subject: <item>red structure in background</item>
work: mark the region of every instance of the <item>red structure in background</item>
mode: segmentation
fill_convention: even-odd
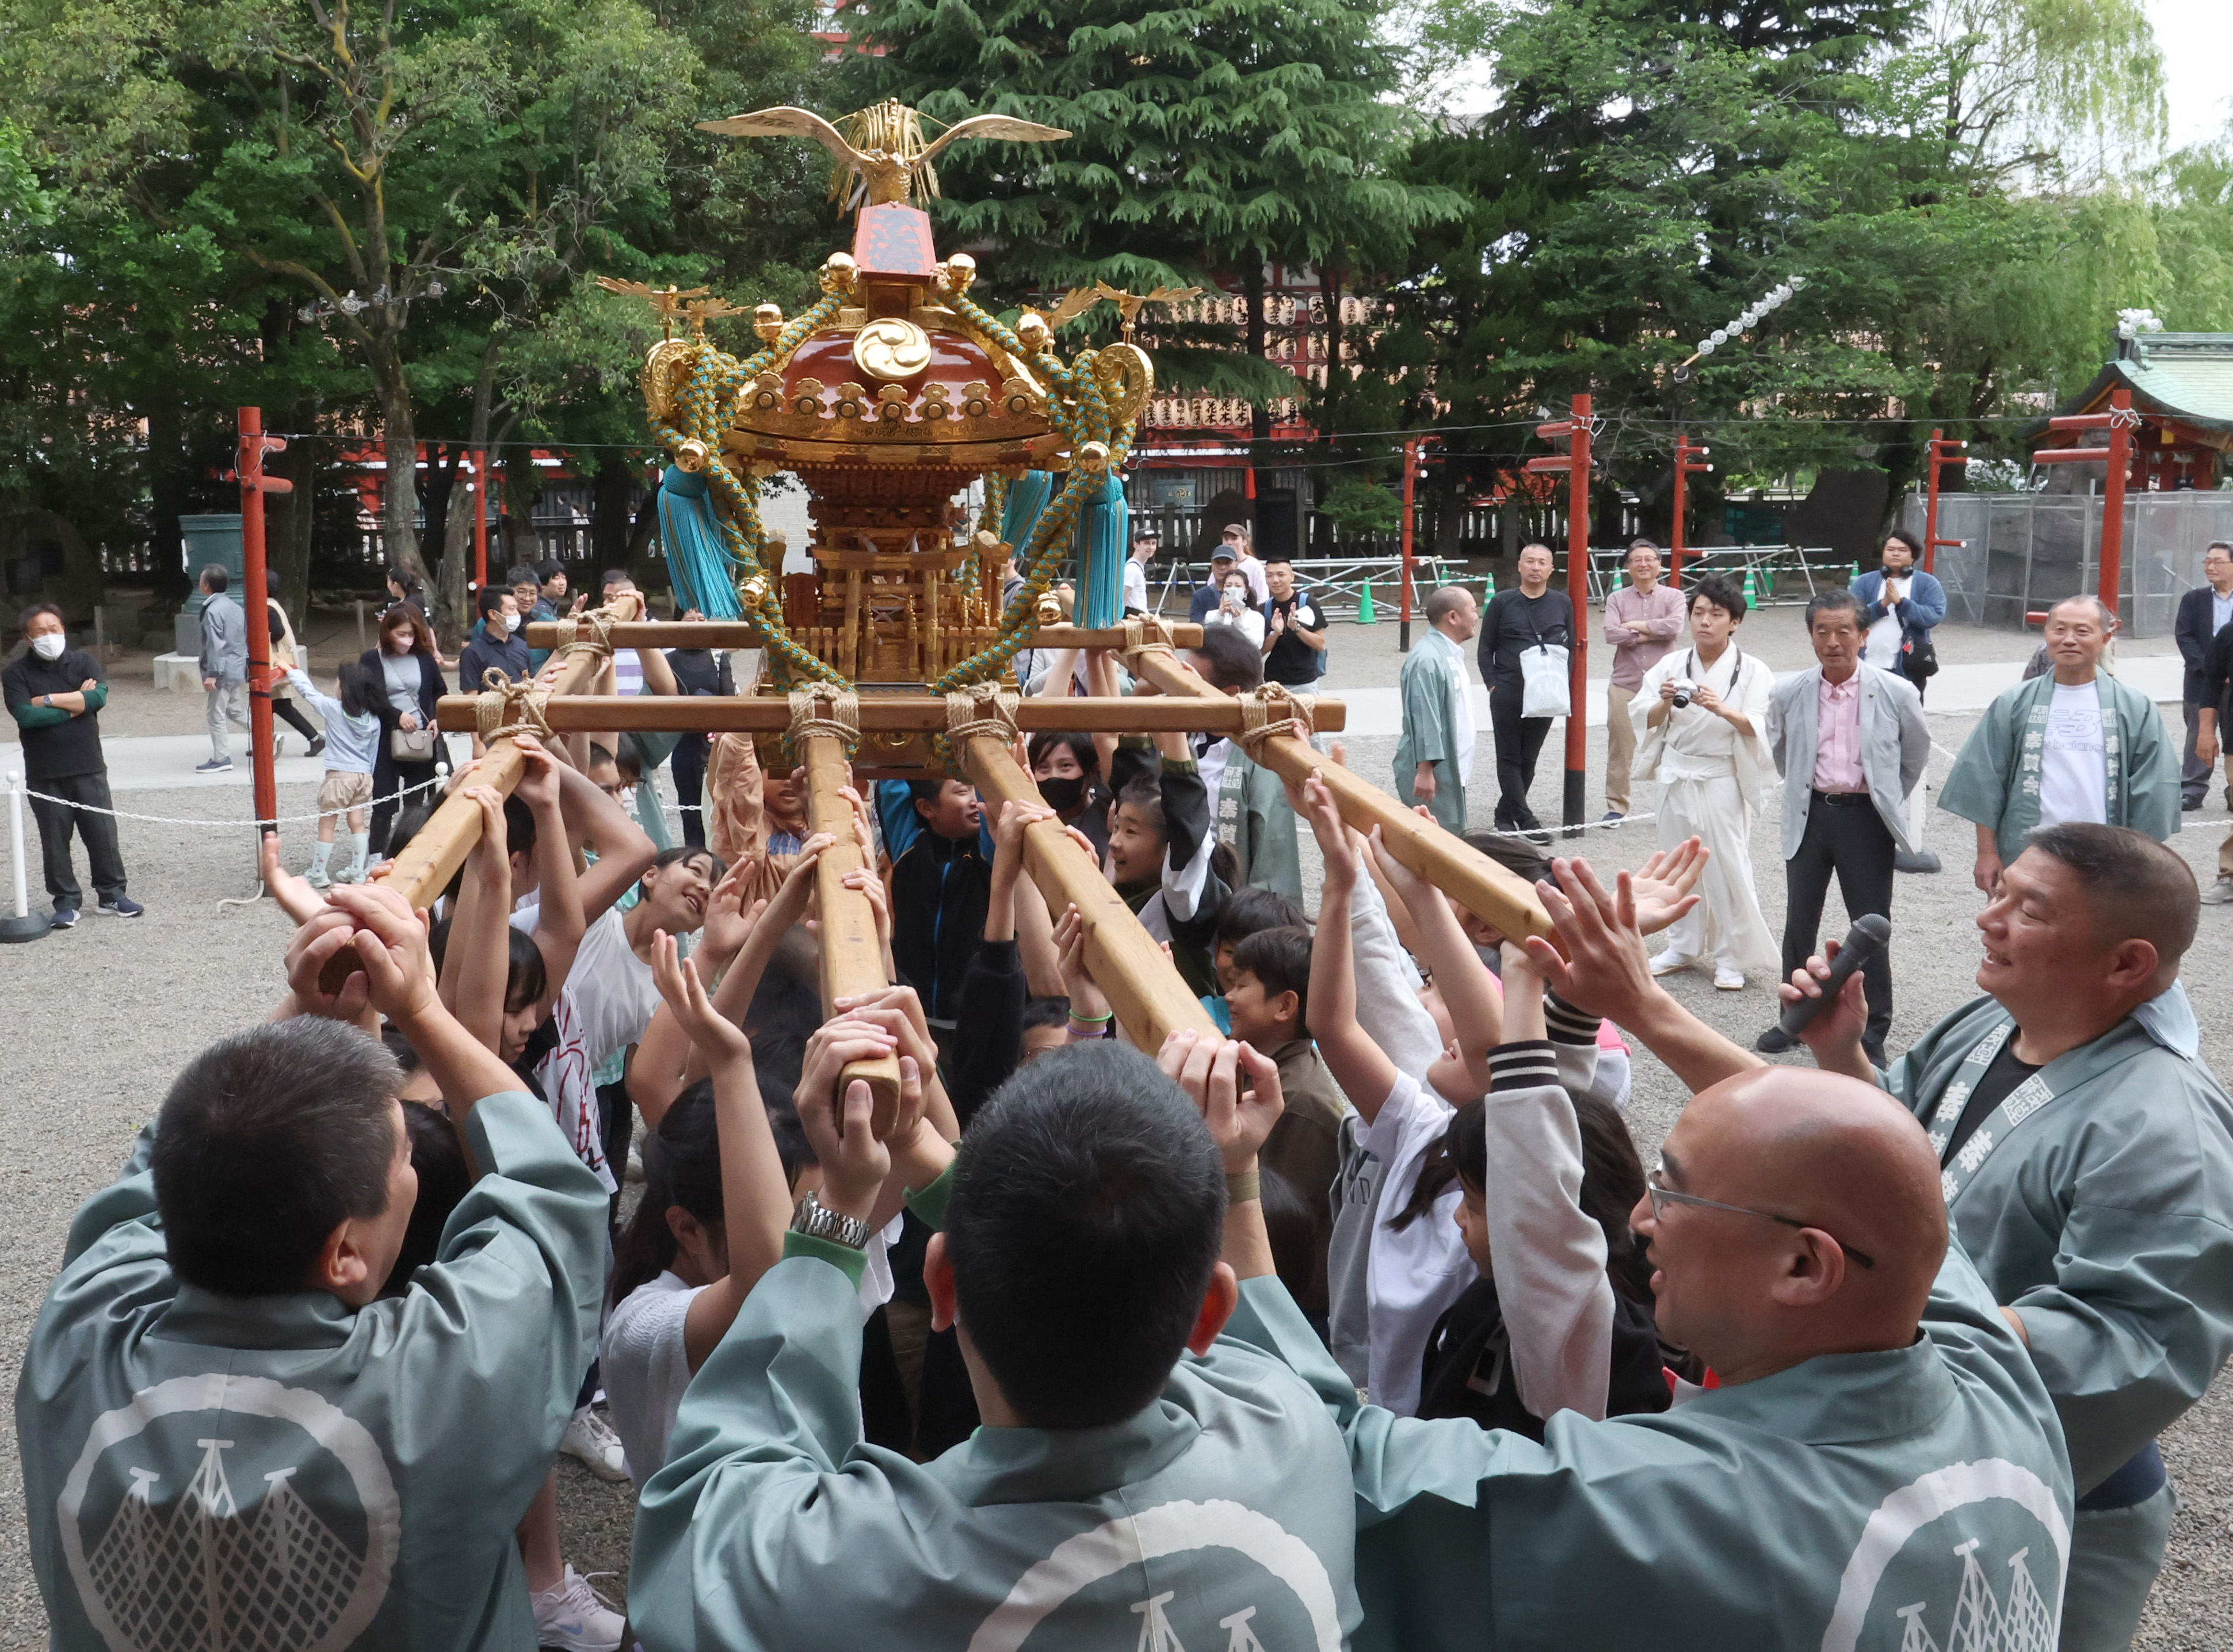
[[[250,742],[253,775],[253,800],[258,824],[268,829],[277,819],[271,692],[273,683],[267,597],[264,496],[292,493],[292,482],[263,474],[264,456],[286,447],[284,439],[264,435],[260,407],[238,409],[238,477],[242,496],[244,570],[242,605],[246,620],[251,719]]]
[[[1671,539],[1668,582],[1670,589],[1679,589],[1686,529],[1687,510],[1687,479],[1689,475],[1709,473],[1714,467],[1704,461],[1711,449],[1691,442],[1685,435],[1677,434],[1673,458],[1673,487]]]
[[[1923,549],[1922,567],[1925,572],[1934,572],[1935,551],[1938,547],[1958,548],[1963,542],[1957,539],[1941,539],[1937,534],[1937,518],[1942,470],[1947,465],[1958,464],[1966,466],[1966,441],[1945,439],[1941,429],[1934,428],[1930,440],[1928,483],[1925,517],[1925,543]]]
[[[1569,489],[1567,587],[1573,619],[1569,668],[1570,706],[1566,723],[1563,824],[1579,829],[1585,823],[1585,786],[1586,777],[1586,658],[1590,604],[1588,589],[1590,443],[1592,429],[1591,395],[1574,394],[1569,420],[1537,426],[1535,434],[1546,441],[1565,439],[1569,443],[1567,454],[1529,459],[1526,468],[1531,473],[1566,475]]]
[[[2097,595],[2113,615],[2119,612],[2125,497],[2132,465],[2133,435],[2142,417],[2132,410],[2131,389],[2119,387],[2111,393],[2108,411],[2055,417],[2049,421],[2050,432],[2072,433],[2073,442],[2078,432],[2106,431],[2107,446],[2100,447],[2068,446],[2034,452],[2033,463],[2106,463],[2106,468]]]

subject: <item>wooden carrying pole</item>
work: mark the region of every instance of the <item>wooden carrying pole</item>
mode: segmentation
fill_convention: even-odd
[[[1323,777],[1345,823],[1365,833],[1378,825],[1391,855],[1413,873],[1434,884],[1484,920],[1514,939],[1531,933],[1550,937],[1554,928],[1532,888],[1496,862],[1317,751],[1306,738],[1281,733],[1264,740],[1253,758],[1284,778],[1300,783],[1314,772]],[[1153,683],[1169,696],[1231,700],[1167,652],[1142,649],[1130,662],[1136,676]],[[1153,701],[1136,698],[1127,703],[1138,707]]]
[[[382,873],[385,885],[400,892],[416,908],[428,907],[446,888],[478,842],[482,819],[478,803],[453,791]],[[553,654],[537,680],[537,686],[555,698],[573,694],[595,680],[609,655],[587,649]],[[522,776],[524,759],[508,737],[500,734],[489,744],[487,752],[472,774],[472,784],[489,786],[508,797]],[[626,592],[598,613],[633,618],[641,610],[641,597]],[[473,728],[471,715],[453,727]]]
[[[612,627],[611,641],[615,647],[664,647],[747,648],[765,647],[765,638],[758,625],[745,621],[646,621]],[[1081,628],[1067,625],[1045,625],[1038,627],[1029,646],[1039,649],[1121,648],[1130,640],[1123,628]],[[556,621],[535,621],[524,627],[524,634],[531,647],[550,647],[557,630]],[[1202,639],[1200,624],[1179,623],[1164,627],[1178,647],[1197,647]]]
[[[779,732],[791,726],[788,700],[772,696],[571,696],[546,704],[544,714],[556,732]],[[1196,732],[1237,734],[1242,727],[1240,708],[1232,700],[1183,701],[1146,697],[1037,698],[1022,700],[1015,719],[1024,732],[1054,730],[1128,733]],[[859,706],[859,727],[872,732],[937,732],[947,727],[943,699],[919,694],[863,699]],[[438,703],[438,725],[446,731],[468,731],[477,726],[477,699],[468,696],[446,696]],[[1321,732],[1336,732],[1345,727],[1345,705],[1338,699],[1315,702],[1316,725]]]
[[[852,783],[844,743],[834,734],[807,734],[798,740],[807,781],[807,812],[811,834],[828,833],[834,841],[817,861],[815,871],[821,927],[821,979],[825,1017],[833,1016],[838,997],[874,995],[889,986],[881,941],[869,896],[843,885],[843,875],[869,866],[852,805],[838,793]],[[872,1131],[880,1141],[889,1135],[899,1108],[901,1075],[896,1055],[847,1064],[841,1079],[841,1087],[858,1079],[869,1084],[872,1099]],[[773,701],[785,714],[785,727],[790,719],[787,701]]]
[[[1153,1057],[1171,1031],[1190,1028],[1208,1037],[1221,1037],[1214,1023],[1156,941],[1088,855],[1055,819],[1036,823],[1025,832],[1025,867],[1058,918],[1067,906],[1077,907],[1084,927],[1086,963],[1131,1043]],[[1045,800],[1009,749],[998,739],[980,736],[960,741],[961,760],[980,794],[993,810],[1011,800],[1042,805]]]

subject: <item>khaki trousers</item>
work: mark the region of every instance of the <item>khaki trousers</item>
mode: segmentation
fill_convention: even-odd
[[[1629,813],[1631,797],[1631,770],[1637,740],[1628,709],[1637,691],[1613,685],[1608,687],[1608,713],[1607,723],[1608,761],[1605,784],[1605,799],[1609,812]]]

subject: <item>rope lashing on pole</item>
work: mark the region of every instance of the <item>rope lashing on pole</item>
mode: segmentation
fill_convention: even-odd
[[[981,682],[944,694],[947,720],[947,729],[933,739],[934,756],[955,778],[968,778],[959,753],[967,740],[978,738],[994,739],[1010,747],[1020,737],[1017,719],[1019,696],[993,683]]]
[[[1125,638],[1121,653],[1127,669],[1136,677],[1140,675],[1139,662],[1142,656],[1150,653],[1175,655],[1174,636],[1166,623],[1157,616],[1136,616],[1125,618],[1122,627]]]
[[[1242,727],[1238,738],[1245,754],[1259,763],[1264,745],[1272,738],[1286,734],[1308,741],[1313,732],[1313,696],[1292,694],[1285,685],[1266,682],[1236,697],[1241,712]]]
[[[804,762],[804,740],[814,736],[825,736],[840,741],[849,761],[856,751],[861,738],[858,696],[851,688],[817,680],[790,692],[788,698],[791,720],[784,736],[785,751],[793,764]]]
[[[550,695],[533,682],[511,680],[499,667],[491,667],[484,673],[484,691],[475,698],[476,731],[484,745],[501,738],[526,732],[543,741],[557,738],[544,712]]]

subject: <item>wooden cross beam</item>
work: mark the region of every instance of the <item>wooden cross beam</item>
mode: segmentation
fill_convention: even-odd
[[[1324,779],[1345,823],[1364,833],[1378,825],[1389,850],[1399,862],[1509,937],[1554,934],[1553,926],[1532,887],[1488,855],[1317,751],[1307,739],[1283,732],[1263,740],[1254,759],[1284,778],[1300,783],[1315,772]],[[1195,701],[1238,706],[1167,650],[1140,649],[1130,663],[1136,676],[1156,686],[1164,694]],[[1153,698],[1128,699],[1125,705],[1145,707]]]
[[[543,713],[554,732],[770,732],[787,730],[791,717],[787,698],[771,696],[596,696],[576,694],[547,703]],[[1138,697],[1032,698],[1019,703],[1017,725],[1026,733],[1045,730],[1132,733],[1195,732],[1238,735],[1243,725],[1240,703],[1222,695],[1204,699],[1153,695]],[[868,732],[939,732],[947,726],[943,697],[923,693],[878,694],[870,690],[859,698],[859,727]],[[478,697],[445,696],[438,704],[438,724],[446,731],[465,731],[477,726]],[[1313,720],[1320,732],[1340,732],[1345,725],[1345,706],[1338,700],[1314,700]]]
[[[765,646],[765,636],[758,625],[745,621],[645,621],[614,626],[611,641],[615,647],[754,648]],[[1129,638],[1123,628],[1084,628],[1065,624],[1039,625],[1028,646],[1039,649],[1123,648]],[[531,647],[550,647],[559,622],[532,621],[523,628]],[[1199,624],[1178,623],[1164,627],[1178,647],[1199,647],[1203,629]]]
[[[381,875],[387,887],[402,893],[414,907],[426,908],[439,896],[477,844],[482,820],[478,804],[454,791],[440,803],[433,816]],[[609,655],[583,647],[571,653],[554,654],[537,678],[537,686],[555,697],[573,696],[594,681]],[[523,775],[525,760],[507,735],[500,734],[492,740],[472,780],[509,797]],[[635,593],[622,593],[595,615],[624,625],[641,614],[642,598]],[[478,726],[471,712],[461,722],[441,722],[445,729],[472,731]],[[544,646],[557,646],[558,638],[554,634]],[[467,699],[460,703],[471,708],[476,702]]]

